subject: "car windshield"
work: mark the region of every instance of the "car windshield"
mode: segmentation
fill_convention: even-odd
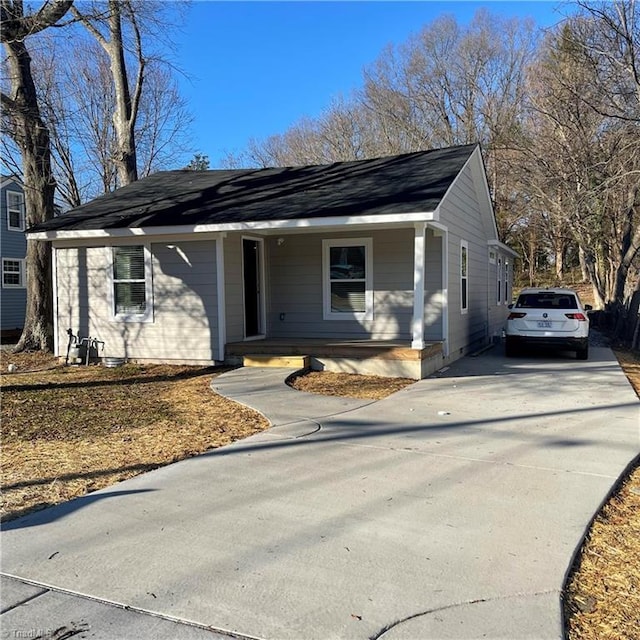
[[[578,309],[577,301],[575,295],[561,293],[538,292],[534,293],[521,294],[518,299],[516,305],[517,308],[541,309]]]

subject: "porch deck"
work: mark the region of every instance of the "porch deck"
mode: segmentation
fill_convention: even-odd
[[[269,339],[227,343],[226,348],[226,353],[231,356],[258,355],[308,355],[314,357],[349,358],[373,358],[393,360],[422,360],[442,352],[442,342],[428,343],[423,350],[411,349],[409,341],[365,340],[308,339],[292,338]]]

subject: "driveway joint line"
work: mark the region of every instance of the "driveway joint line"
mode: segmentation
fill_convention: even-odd
[[[42,590],[35,594],[25,598],[20,601],[5,608],[0,611],[0,615],[7,613],[17,608],[34,600],[47,593],[49,593],[49,589],[42,588]]]
[[[125,604],[59,587],[8,573],[0,572],[0,576],[12,579],[33,586],[46,590],[25,601],[25,603],[47,593],[56,593],[89,601],[140,615],[152,617],[174,623],[209,631],[236,640],[265,640],[258,636],[252,636],[181,618],[131,605]]]

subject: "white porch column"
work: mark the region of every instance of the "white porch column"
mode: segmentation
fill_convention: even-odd
[[[443,355],[446,359],[449,355],[449,298],[448,294],[449,290],[449,239],[447,227],[437,222],[430,222],[429,225],[434,231],[434,236],[441,238],[441,277],[442,299],[442,327]]]
[[[225,357],[226,333],[226,315],[225,292],[226,281],[225,278],[224,255],[224,239],[227,233],[220,233],[216,239],[215,248],[216,246],[216,276],[217,298],[217,313],[218,335],[218,351],[219,361],[224,361]]]
[[[414,223],[414,299],[412,326],[412,338],[411,349],[423,349],[425,345],[424,338],[425,298],[425,240],[426,222]]]

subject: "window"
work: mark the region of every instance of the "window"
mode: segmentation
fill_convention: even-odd
[[[6,191],[7,217],[7,228],[10,230],[24,231],[25,227],[25,218],[24,197],[23,193],[12,191]]]
[[[372,263],[372,246],[371,239],[339,239],[339,240],[323,240],[323,262],[324,284],[323,289],[324,319],[355,320],[371,319],[373,315]]]
[[[510,280],[509,273],[509,263],[505,258],[504,265],[504,279],[503,283],[504,289],[504,300],[505,304],[508,304],[510,300],[509,289],[509,284]]]
[[[489,260],[490,264],[496,264],[496,255],[495,251],[491,250],[489,252]]]
[[[502,303],[502,258],[499,257],[497,267],[497,303],[498,305]]]
[[[111,248],[112,270],[112,291],[113,311],[115,318],[120,320],[144,322],[152,320],[152,303],[150,275],[150,251],[142,245],[133,246],[117,246]]]
[[[22,259],[12,259],[2,258],[2,288],[25,288],[25,261]]]
[[[578,303],[575,295],[562,293],[543,292],[536,293],[524,294],[520,295],[515,306],[516,308],[535,309],[566,309],[573,310],[578,309]]]
[[[460,254],[460,275],[461,297],[461,311],[463,314],[467,312],[468,308],[468,243],[465,241],[461,241]]]

